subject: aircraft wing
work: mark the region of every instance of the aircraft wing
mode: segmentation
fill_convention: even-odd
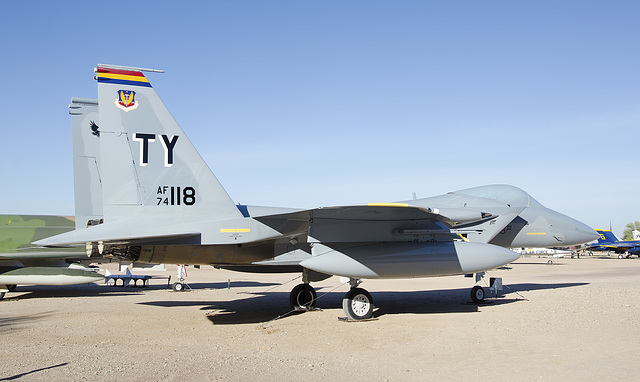
[[[626,251],[632,248],[635,248],[639,246],[635,245],[631,245],[627,243],[612,243],[610,244],[596,244],[595,247],[607,248],[608,249],[622,251]]]
[[[451,234],[450,229],[459,225],[466,225],[484,222],[496,216],[476,210],[457,208],[450,208],[442,209],[414,206],[404,203],[372,203],[365,205],[359,205],[323,208],[311,210],[311,221],[309,231],[309,242],[347,242],[370,241],[409,241],[414,240],[415,236],[442,234]]]
[[[465,224],[487,220],[493,217],[491,214],[475,210],[460,208],[435,208],[416,206],[405,203],[370,203],[366,205],[359,205],[319,208],[312,211],[313,217],[318,218],[330,219],[388,221],[413,220],[423,220],[427,219],[440,222],[449,228],[459,224]]]

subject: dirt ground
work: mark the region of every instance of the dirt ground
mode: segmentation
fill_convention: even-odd
[[[337,318],[342,317],[341,300],[348,288],[336,276],[317,284],[319,311],[289,314],[288,293],[299,281],[296,274],[254,275],[210,268],[189,269],[190,292],[172,292],[164,279],[153,279],[149,289],[111,287],[101,284],[62,287],[20,286],[0,303],[0,381],[18,380],[41,381],[63,380],[96,381],[136,379],[157,380],[287,381],[292,380],[397,381],[453,380],[534,381],[637,380],[640,368],[636,358],[640,343],[640,259],[620,259],[606,256],[559,260],[548,266],[546,258],[523,258],[503,269],[490,272],[490,276],[503,278],[504,294],[479,305],[470,303],[469,292],[474,280],[460,276],[404,280],[366,280],[362,286],[370,291],[377,307],[373,321],[347,323]],[[147,272],[156,275],[174,275],[176,267],[168,267],[166,272]]]

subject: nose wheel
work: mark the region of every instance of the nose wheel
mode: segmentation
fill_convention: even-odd
[[[485,292],[484,288],[478,285],[477,285],[472,288],[471,293],[471,298],[474,303],[479,303],[484,301],[485,297]]]

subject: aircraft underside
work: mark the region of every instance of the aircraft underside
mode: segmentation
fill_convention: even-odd
[[[491,269],[517,259],[519,255],[506,249],[488,244],[449,240],[421,243],[393,242],[371,243],[306,243],[284,246],[271,242],[264,242],[251,245],[205,245],[128,246],[122,245],[104,247],[102,255],[139,263],[175,263],[195,265],[209,265],[246,271],[254,267],[267,268],[274,272],[290,272],[292,268],[301,269],[303,274],[303,283],[295,287],[290,294],[290,303],[293,309],[309,309],[315,307],[316,293],[310,283],[335,275],[349,278],[352,289],[344,296],[343,309],[349,318],[358,319],[370,317],[373,311],[372,298],[366,290],[358,287],[363,279],[380,278],[409,278],[469,274]],[[485,292],[474,289],[472,295],[475,300],[482,300]],[[183,290],[182,285],[177,285],[175,290]]]

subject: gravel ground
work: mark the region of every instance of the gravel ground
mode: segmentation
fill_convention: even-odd
[[[95,284],[64,287],[20,286],[0,303],[0,332],[2,361],[0,365],[0,381],[23,379],[28,381],[75,380],[101,381],[119,379],[169,380],[278,381],[298,380],[405,381],[483,379],[498,381],[637,380],[640,368],[635,359],[640,343],[640,289],[640,259],[619,259],[607,256],[559,260],[548,266],[546,258],[522,258],[508,267],[490,272],[491,276],[503,278],[504,294],[479,305],[469,303],[469,292],[474,280],[460,276],[404,280],[366,280],[361,286],[369,290],[378,308],[371,322],[345,322],[337,318],[342,317],[341,300],[348,287],[335,277],[315,284],[319,293],[318,312],[289,313],[288,292],[299,281],[296,274],[254,275],[207,268],[189,270],[190,291],[178,293],[167,289],[166,280],[153,280],[149,289],[116,288]],[[173,275],[176,267],[169,267],[156,275]]]

